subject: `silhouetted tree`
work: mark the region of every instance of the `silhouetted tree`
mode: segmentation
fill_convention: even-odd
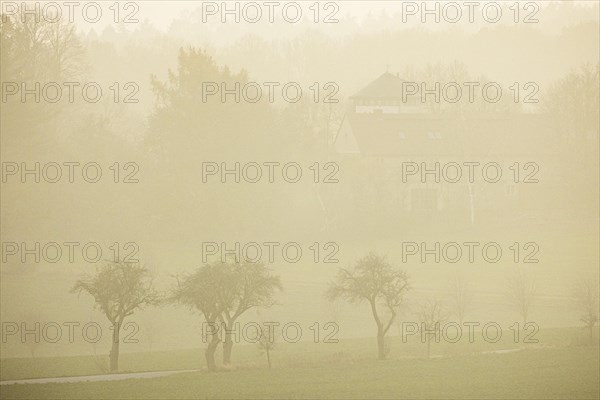
[[[431,341],[434,337],[438,342],[441,334],[441,326],[446,320],[446,318],[441,301],[437,300],[429,300],[422,304],[419,313],[419,317],[421,324],[420,328],[423,336],[424,334],[427,345],[427,358],[430,358]]]
[[[226,306],[220,299],[220,292],[226,284],[227,276],[222,273],[223,263],[207,264],[199,268],[193,273],[182,276],[177,279],[178,286],[173,292],[171,299],[175,302],[185,305],[200,312],[204,318],[206,323],[211,325],[211,329],[203,330],[203,341],[209,342],[205,352],[205,357],[208,369],[212,371],[216,370],[216,366],[214,355],[219,343],[221,336],[219,330],[215,329],[217,320]]]
[[[580,168],[592,168],[596,170],[599,128],[598,123],[600,112],[600,101],[598,88],[600,84],[600,64],[592,65],[588,64],[582,66],[553,83],[544,97],[542,105],[543,109],[551,115],[561,131],[563,140],[562,144],[567,151],[569,164],[574,163],[580,164]],[[570,154],[575,151],[576,155]]]
[[[60,83],[78,80],[86,66],[84,49],[74,23],[69,23],[61,19],[55,22],[50,22],[39,15],[29,14],[24,18],[17,16],[2,15],[0,19],[1,79],[3,83],[11,86],[11,90],[17,88],[18,92],[3,101],[2,130],[6,132],[4,140],[11,144],[29,145],[40,141],[40,135],[47,135],[50,128],[57,118],[66,108],[64,102],[49,105],[46,101],[35,102],[33,95],[26,97],[26,101],[22,101],[22,85],[31,90],[37,85],[43,86],[49,82]],[[19,132],[18,136],[13,132]]]
[[[226,268],[222,271],[229,276],[223,291],[223,296],[225,307],[220,317],[225,327],[225,334],[223,346],[223,364],[227,366],[231,364],[231,354],[233,346],[232,333],[234,331],[236,320],[244,313],[252,308],[258,307],[265,308],[269,307],[275,304],[273,297],[276,291],[282,289],[280,278],[271,274],[270,270],[262,262],[252,263],[243,261],[239,263],[228,263]]]
[[[453,277],[451,284],[451,296],[455,314],[457,318],[459,323],[462,325],[467,310],[472,297],[468,284],[463,274],[457,272]]]
[[[593,335],[594,325],[599,322],[599,285],[597,276],[590,276],[588,277],[582,277],[578,279],[573,288],[574,304],[581,314],[580,320],[584,323],[586,328],[589,329],[589,334],[590,344],[594,344]]]
[[[512,274],[508,276],[507,281],[508,290],[507,295],[509,301],[513,307],[517,310],[521,317],[524,324],[528,322],[528,318],[535,296],[536,290],[534,277],[529,273],[521,269],[516,269]]]
[[[110,355],[110,368],[113,372],[118,369],[119,347],[120,340],[119,336],[121,328],[126,317],[131,316],[135,311],[150,305],[157,305],[160,301],[160,296],[153,286],[153,282],[147,269],[138,263],[119,261],[107,261],[102,265],[97,267],[95,275],[78,280],[71,290],[79,294],[83,292],[90,294],[94,299],[95,305],[108,319],[112,325],[113,331]]]
[[[231,362],[231,353],[233,345],[233,341],[231,337],[237,318],[252,307],[268,307],[273,304],[273,294],[278,289],[282,289],[279,277],[273,276],[267,268],[261,263],[218,261],[203,265],[193,273],[184,276],[178,280],[178,287],[173,291],[172,300],[197,310],[203,315],[208,327],[205,332],[205,339],[208,343],[205,355],[208,369],[212,371],[216,370],[215,352],[222,337],[221,331],[225,331],[224,341],[223,364],[228,366]],[[217,326],[218,321],[222,323],[224,330]]]
[[[385,359],[386,355],[385,346],[385,336],[395,320],[398,309],[402,303],[406,292],[409,288],[408,277],[405,272],[393,266],[380,256],[371,253],[356,262],[354,270],[340,269],[335,280],[331,282],[327,292],[327,297],[332,301],[339,298],[343,298],[353,303],[368,302],[377,327],[377,337],[378,359]],[[389,313],[389,319],[385,320],[382,310],[377,308],[382,308]]]
[[[272,368],[271,353],[274,349],[276,345],[276,339],[275,326],[268,326],[263,324],[261,327],[261,335],[257,343],[259,350],[262,354],[266,354],[269,369]]]

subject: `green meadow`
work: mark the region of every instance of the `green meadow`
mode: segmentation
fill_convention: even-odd
[[[180,398],[431,398],[450,399],[477,398],[510,399],[532,398],[595,399],[599,398],[599,346],[587,344],[585,332],[579,328],[542,329],[536,336],[538,343],[514,343],[512,332],[504,330],[502,339],[495,343],[487,343],[477,331],[473,343],[466,338],[457,343],[432,343],[431,358],[426,358],[426,345],[417,337],[411,337],[405,342],[398,336],[390,337],[391,347],[388,361],[376,360],[374,338],[342,340],[337,343],[319,343],[303,342],[278,344],[272,353],[273,369],[268,369],[265,357],[255,345],[239,345],[234,348],[234,367],[211,373],[205,370],[202,349],[144,353],[127,353],[122,355],[121,372],[199,369],[199,372],[187,372],[159,378],[96,382],[4,385],[0,387],[2,399],[23,398],[77,399]],[[26,359],[4,359],[1,363],[1,380],[100,374],[99,360],[93,356],[75,357]]]

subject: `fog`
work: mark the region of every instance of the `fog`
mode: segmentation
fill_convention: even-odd
[[[599,257],[598,168],[599,130],[599,2],[484,2],[471,9],[463,3],[431,2],[428,15],[421,2],[283,2],[273,6],[244,2],[147,1],[75,5],[34,3],[2,3],[1,219],[2,255],[0,268],[3,380],[81,375],[71,370],[50,373],[39,365],[48,357],[94,356],[101,368],[80,373],[93,375],[113,369],[115,320],[107,309],[122,313],[121,344],[115,352],[125,354],[180,350],[210,352],[207,323],[217,323],[264,324],[265,320],[302,328],[298,341],[281,339],[282,352],[317,341],[316,354],[343,354],[355,339],[367,358],[399,360],[408,357],[400,342],[409,324],[463,322],[499,324],[508,338],[515,323],[540,330],[540,347],[591,346],[588,352],[598,360],[597,319]],[[211,338],[219,342],[216,368],[263,368],[263,355],[235,358],[238,351],[252,354],[258,345],[241,333],[232,351],[233,363],[219,361],[228,336],[222,331]],[[215,391],[215,397],[347,397],[343,392],[281,392],[234,395]],[[142,361],[126,371],[157,371],[189,368]],[[598,393],[598,377],[581,383],[576,398]],[[275,280],[248,301],[252,281]],[[264,343],[259,354],[269,353],[269,366],[286,371],[267,347]],[[117,284],[120,297],[102,300],[102,290]],[[514,397],[540,398],[548,395],[533,388]],[[211,368],[202,355],[189,369]],[[376,392],[365,390],[354,396],[376,398]],[[130,314],[123,311],[125,297],[133,304]],[[28,359],[32,363],[18,371],[13,366]],[[136,278],[116,278],[119,270]],[[586,363],[572,355],[575,365]],[[6,391],[7,396],[30,396]]]

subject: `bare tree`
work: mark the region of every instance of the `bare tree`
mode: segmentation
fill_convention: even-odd
[[[78,280],[71,290],[79,294],[83,292],[90,294],[95,299],[95,307],[101,310],[111,323],[113,328],[112,343],[110,354],[110,368],[113,372],[118,369],[119,348],[120,340],[120,331],[125,318],[132,315],[135,311],[150,305],[156,305],[161,301],[158,293],[153,287],[153,282],[147,269],[138,263],[119,261],[107,261],[101,266],[97,267],[95,275]]]
[[[561,145],[565,147],[564,153],[569,155],[573,152],[577,153],[577,157],[569,157],[569,165],[578,164],[578,168],[589,168],[597,171],[599,125],[598,124],[600,100],[598,93],[598,87],[600,83],[600,64],[585,64],[555,82],[549,87],[543,100],[542,107],[552,117],[563,133]]]
[[[0,33],[1,63],[0,74],[2,82],[19,82],[28,86],[41,82],[64,82],[80,80],[87,66],[85,51],[76,29],[76,25],[59,17],[56,22],[51,22],[47,19],[32,13],[23,17],[3,14],[0,23]],[[19,96],[10,96],[3,104],[2,130],[12,131],[11,126],[21,132],[27,131],[29,136],[23,138],[22,134],[9,140],[31,140],[36,143],[46,137],[50,128],[56,129],[58,119],[65,107],[60,101],[50,107],[44,102],[22,102]]]
[[[512,306],[517,310],[521,317],[524,324],[528,322],[531,307],[534,301],[536,292],[535,281],[534,277],[528,272],[522,269],[516,269],[508,276],[507,281],[508,288],[507,297]]]
[[[272,368],[271,353],[274,349],[276,344],[276,339],[275,326],[270,324],[261,324],[261,335],[257,344],[261,354],[266,354],[269,369]]]
[[[438,341],[441,334],[441,326],[447,319],[443,309],[442,302],[438,300],[428,300],[422,304],[418,315],[422,326],[420,327],[422,335],[425,335],[427,346],[427,358],[430,358],[431,341],[433,337]]]
[[[217,322],[224,324],[225,338],[223,345],[223,365],[230,365],[233,343],[232,336],[236,319],[248,310],[254,307],[270,307],[273,303],[273,296],[276,289],[281,289],[281,283],[279,277],[273,276],[263,263],[231,262],[218,261],[203,265],[194,272],[178,280],[178,287],[173,291],[172,300],[198,310],[204,317],[206,322],[211,325],[211,329],[205,331],[208,344],[205,354],[208,369],[212,371],[216,370],[215,352],[221,339],[221,329],[217,326]]]
[[[233,345],[232,335],[236,320],[244,313],[250,309],[256,307],[268,308],[275,304],[273,297],[276,291],[282,289],[280,278],[271,274],[270,270],[262,263],[252,263],[243,261],[239,263],[229,263],[224,271],[229,277],[222,292],[222,298],[225,306],[219,318],[225,326],[225,339],[223,345],[223,364],[227,366],[231,364],[231,357]]]
[[[405,272],[393,266],[382,257],[370,252],[368,255],[357,261],[354,270],[340,269],[335,280],[331,282],[327,292],[327,297],[332,301],[342,297],[352,303],[360,303],[365,301],[369,303],[373,317],[377,326],[377,337],[378,359],[386,359],[385,336],[395,320],[398,309],[404,300],[404,296],[409,288],[408,277]],[[386,310],[389,316],[386,321],[383,316]]]
[[[87,66],[84,60],[85,50],[77,34],[74,24],[65,23],[64,21],[58,21],[47,26],[44,33],[48,48],[48,72],[52,79],[60,80],[73,79],[81,76],[84,70]]]
[[[573,289],[574,305],[581,314],[580,320],[584,323],[586,328],[589,329],[589,334],[590,344],[594,344],[593,335],[594,325],[599,322],[599,285],[597,276],[580,277],[574,285]]]
[[[454,308],[454,312],[460,324],[462,325],[467,311],[472,298],[472,294],[470,290],[469,285],[464,275],[460,272],[456,272],[453,277],[451,284],[451,294],[452,304]]]
[[[225,305],[219,301],[219,291],[225,282],[220,282],[225,278],[221,271],[221,263],[207,264],[197,269],[194,273],[185,275],[177,278],[178,287],[172,292],[171,301],[180,303],[200,312],[207,323],[215,326],[217,320],[224,309]],[[205,357],[208,369],[212,371],[216,370],[216,365],[214,356],[221,337],[219,330],[211,329],[203,333],[203,340],[207,341],[208,345],[205,351]]]

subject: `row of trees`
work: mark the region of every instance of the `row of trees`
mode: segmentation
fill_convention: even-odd
[[[172,303],[181,304],[200,314],[207,323],[218,324],[224,327],[224,338],[219,330],[205,332],[208,344],[205,354],[208,370],[216,370],[215,353],[219,344],[223,338],[223,365],[230,365],[233,346],[232,333],[236,322],[240,316],[252,308],[259,307],[267,308],[274,304],[274,294],[282,288],[280,278],[276,276],[262,263],[222,261],[205,264],[192,273],[177,277],[177,286],[167,294],[158,292],[154,287],[152,277],[148,269],[137,263],[121,262],[108,262],[98,269],[94,275],[78,280],[71,291],[78,293],[85,292],[93,297],[97,308],[107,317],[113,328],[113,337],[110,355],[110,371],[118,370],[120,333],[124,320],[136,311],[148,306],[154,306]]]
[[[78,280],[71,291],[79,293],[85,292],[93,297],[97,308],[107,317],[113,328],[112,347],[110,353],[110,370],[118,370],[120,332],[125,319],[144,307],[166,304],[180,304],[201,315],[205,322],[213,326],[220,326],[224,329],[212,329],[202,333],[207,343],[205,353],[206,365],[211,372],[217,369],[215,354],[220,342],[223,344],[223,366],[230,366],[234,341],[232,336],[236,322],[243,314],[252,309],[268,308],[276,304],[274,295],[282,289],[281,279],[262,263],[228,260],[207,263],[190,273],[175,277],[178,284],[168,293],[160,293],[155,289],[150,271],[139,263],[119,262],[108,262],[97,269],[96,274]],[[355,263],[354,268],[340,268],[334,280],[330,282],[326,295],[330,301],[345,300],[353,304],[365,303],[369,305],[376,327],[378,359],[385,359],[389,351],[386,345],[386,336],[404,307],[406,295],[411,288],[407,273],[375,253],[370,253]],[[582,320],[590,333],[590,341],[593,342],[593,329],[598,321],[598,281],[594,279],[578,280],[574,293],[577,305],[582,314]],[[529,275],[519,272],[509,279],[509,296],[526,323],[535,292],[534,280]],[[441,302],[435,300],[423,306],[419,315],[427,330],[434,329],[445,320]],[[457,316],[462,324],[471,295],[464,279],[455,279],[453,296]],[[263,332],[259,345],[260,349],[266,353],[270,365],[270,352],[274,345],[274,338],[269,330]]]
[[[191,309],[200,312],[206,322],[213,324],[219,323],[224,326],[223,357],[223,365],[227,366],[231,364],[231,356],[233,345],[232,334],[237,319],[248,310],[257,307],[265,308],[274,305],[274,293],[282,288],[280,278],[272,274],[262,263],[234,262],[216,262],[205,265],[194,272],[178,279],[178,285],[171,295],[171,301],[186,305]],[[205,353],[206,361],[209,370],[216,370],[214,355],[221,340],[221,333],[215,330],[211,330],[207,332],[208,345]]]

